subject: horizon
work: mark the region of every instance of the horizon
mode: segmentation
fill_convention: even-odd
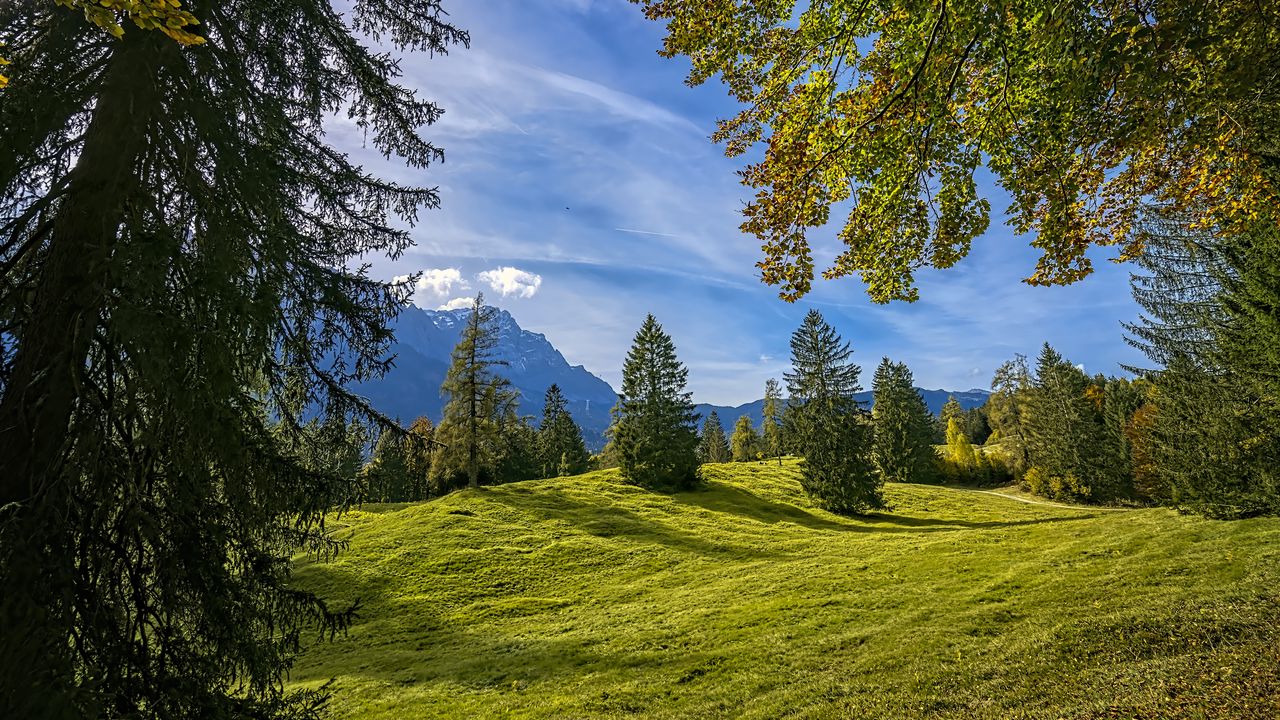
[[[381,176],[440,187],[443,207],[425,215],[413,234],[418,244],[395,262],[369,257],[374,276],[386,280],[422,272],[414,300],[422,308],[456,305],[480,289],[519,317],[523,328],[546,335],[561,352],[617,387],[623,358],[646,312],[652,312],[674,338],[695,396],[714,405],[761,394],[765,378],[779,377],[789,363],[788,339],[808,309],[815,306],[852,346],[866,378],[883,355],[909,365],[919,387],[986,387],[997,365],[1020,353],[1033,358],[1045,341],[1091,372],[1127,376],[1121,365],[1141,365],[1143,356],[1124,342],[1120,323],[1139,316],[1126,282],[1133,267],[1109,262],[1112,251],[1091,251],[1095,274],[1069,287],[1031,287],[1020,281],[1033,270],[1038,253],[1003,223],[1009,198],[985,171],[979,174],[980,192],[993,203],[992,226],[954,268],[919,272],[920,301],[875,306],[859,279],[816,280],[811,294],[790,305],[757,278],[758,241],[739,232],[741,204],[750,196],[734,175],[741,159],[729,159],[708,138],[717,120],[737,110],[716,79],[694,89],[683,84],[688,62],[658,57],[663,30],[625,0],[563,0],[534,7],[508,0],[454,7],[452,19],[471,32],[472,48],[434,59],[410,54],[402,60],[406,83],[445,108],[443,120],[424,129],[425,136],[445,149],[448,161],[419,172],[388,163],[365,146],[363,133],[343,117],[334,120],[329,134],[335,145]],[[835,224],[811,233],[819,273],[842,247],[835,238],[841,208],[834,209]]]

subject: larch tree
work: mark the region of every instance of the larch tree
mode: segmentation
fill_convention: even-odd
[[[568,410],[568,402],[557,384],[552,384],[545,393],[542,419],[538,432],[538,445],[542,477],[575,475],[586,471],[590,460],[580,428],[574,420]]]
[[[760,452],[760,438],[753,425],[749,416],[744,414],[736,421],[734,429],[730,439],[731,454],[733,462],[746,462],[758,459]]]
[[[688,370],[678,359],[674,343],[652,315],[648,315],[637,334],[624,364],[622,389],[614,413],[612,437],[624,479],[644,487],[667,490],[689,489],[698,481],[697,442],[697,416],[686,388]]]
[[[721,463],[730,462],[732,458],[731,450],[721,422],[716,411],[712,410],[708,415],[703,424],[698,447],[698,458],[705,463]]]
[[[978,457],[959,418],[953,416],[947,422],[945,437],[946,441],[944,453],[945,469],[948,479],[954,482],[965,482],[973,479],[978,466]]]
[[[802,487],[821,506],[836,513],[857,514],[884,506],[881,481],[875,472],[870,455],[871,443],[870,428],[854,395],[861,390],[859,383],[860,367],[850,361],[853,352],[817,310],[810,310],[791,338],[792,370],[784,376],[787,382],[797,447],[804,458],[802,465]]]
[[[449,487],[454,477],[464,477],[468,487],[478,487],[482,473],[495,471],[504,453],[503,432],[506,425],[516,422],[517,395],[497,369],[508,364],[497,356],[500,338],[498,307],[485,304],[482,292],[475,297],[458,342],[451,354],[451,363],[440,391],[446,400],[435,436],[440,446],[434,457],[432,473],[438,485]]]
[[[872,456],[881,479],[886,482],[922,482],[932,478],[936,455],[933,445],[933,419],[923,398],[915,388],[912,373],[904,363],[893,363],[886,356],[877,368],[873,378],[873,399],[872,414],[873,436]]]
[[[116,38],[51,2],[0,3],[0,40],[11,63],[0,106],[0,409],[0,586],[21,591],[0,593],[0,693],[8,717],[116,714],[141,717],[308,716],[319,713],[321,693],[286,692],[281,682],[307,626],[339,630],[349,616],[290,584],[290,558],[300,547],[323,555],[337,548],[324,530],[324,514],[355,499],[358,487],[340,468],[310,468],[291,442],[336,442],[332,433],[302,433],[303,418],[322,416],[388,423],[344,386],[378,376],[387,366],[389,323],[406,303],[412,282],[387,284],[368,277],[360,259],[404,252],[419,211],[439,205],[437,192],[374,176],[328,144],[324,130],[339,111],[363,130],[371,149],[419,170],[444,159],[442,151],[418,134],[443,111],[401,84],[397,49],[444,53],[468,37],[449,23],[438,0],[356,0],[345,17],[319,0],[202,2],[189,3],[206,43],[185,47],[159,32],[128,31]],[[363,38],[381,39],[386,48],[371,49]]]
[[[1019,477],[1033,464],[1025,429],[1024,412],[1033,383],[1032,375],[1024,356],[1020,354],[1013,359],[1002,364],[993,375],[990,394],[986,403],[989,421],[999,440],[1000,450],[1010,471],[1015,477]]]
[[[782,457],[785,453],[783,438],[783,413],[784,409],[780,383],[775,378],[769,378],[766,382],[762,414],[761,445],[764,453],[770,457],[777,458],[778,464],[782,465]]]
[[[807,232],[828,224],[833,207],[848,207],[838,237],[845,247],[822,273],[826,279],[859,274],[875,302],[917,298],[914,274],[920,267],[951,268],[989,227],[991,208],[974,178],[984,166],[1011,196],[1010,222],[1042,255],[1026,281],[1043,285],[1075,282],[1091,272],[1090,247],[1118,245],[1122,259],[1138,256],[1148,238],[1138,223],[1143,203],[1153,199],[1177,208],[1192,208],[1227,234],[1241,233],[1261,207],[1275,207],[1280,187],[1263,169],[1280,161],[1280,5],[1253,0],[1112,2],[1108,0],[1005,2],[982,0],[887,0],[879,3],[730,0],[638,0],[649,18],[665,22],[667,34],[660,54],[691,59],[690,85],[719,76],[743,109],[713,134],[730,155],[759,157],[741,172],[742,182],[758,192],[745,209],[742,229],[762,241],[761,276],[790,301],[810,291],[815,263]]]

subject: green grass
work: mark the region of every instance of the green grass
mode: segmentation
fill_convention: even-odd
[[[623,485],[612,471],[468,491],[421,504],[367,507],[337,520],[351,547],[330,564],[299,561],[298,582],[337,604],[361,599],[361,618],[346,637],[311,646],[298,662],[290,682],[310,688],[336,677],[333,708],[338,718],[642,717],[959,718],[1280,718],[1280,520],[1212,521],[1163,511],[1047,507],[954,488],[893,484],[886,489],[891,511],[849,520],[813,508],[800,493],[796,465],[708,465],[705,490],[666,496]]]

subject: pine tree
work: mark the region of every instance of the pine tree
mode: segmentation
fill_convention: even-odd
[[[1034,385],[1023,413],[1030,453],[1035,457],[1035,465],[1048,480],[1052,489],[1051,495],[1064,499],[1107,499],[1115,497],[1116,490],[1107,471],[1104,436],[1100,409],[1089,398],[1090,378],[1045,343],[1037,362]]]
[[[552,384],[545,393],[543,415],[538,434],[540,465],[542,477],[575,475],[586,471],[590,457],[586,449],[580,428],[574,421],[567,408],[568,403],[558,385]]]
[[[407,500],[422,500],[428,498],[430,485],[429,478],[436,443],[434,425],[429,418],[422,416],[413,421],[404,437],[404,467],[407,480]]]
[[[932,478],[936,455],[933,446],[932,417],[923,398],[915,388],[912,374],[905,364],[891,362],[886,356],[878,367],[873,380],[874,399],[872,412],[873,438],[872,456],[881,479],[887,482],[927,482]]]
[[[780,466],[782,463],[782,457],[785,453],[783,437],[782,418],[783,409],[780,385],[776,379],[770,377],[766,382],[763,409],[763,415],[761,437],[761,444],[763,452],[770,457],[776,457]]]
[[[854,395],[861,389],[858,382],[860,368],[850,361],[852,350],[826,322],[818,310],[810,310],[791,338],[792,371],[786,375],[797,445],[804,458],[802,466],[802,487],[821,506],[836,513],[855,514],[884,506],[881,490],[882,484],[875,472],[870,457],[870,428]]]
[[[528,417],[516,417],[513,413],[502,421],[500,428],[501,443],[491,475],[492,481],[496,483],[516,482],[543,478],[544,459],[542,453],[540,432],[533,427]]]
[[[374,448],[373,456],[366,471],[370,484],[370,495],[368,499],[374,502],[400,502],[408,499],[409,480],[406,464],[404,433],[400,429],[387,428],[382,431]]]
[[[760,452],[760,439],[751,421],[750,417],[744,414],[740,416],[735,425],[734,431],[730,439],[731,453],[734,462],[746,462],[758,459]]]
[[[319,714],[320,695],[286,691],[280,681],[304,630],[317,620],[336,630],[345,619],[290,582],[290,557],[299,547],[332,548],[321,522],[328,511],[355,499],[357,488],[339,467],[308,468],[290,442],[337,442],[335,434],[300,432],[310,416],[383,419],[343,386],[378,376],[386,366],[390,321],[404,304],[411,284],[386,285],[360,270],[362,259],[403,253],[419,211],[439,204],[437,192],[376,177],[330,146],[325,132],[338,109],[365,130],[371,150],[421,170],[443,154],[417,134],[441,110],[399,83],[397,48],[443,53],[467,36],[449,25],[436,0],[364,0],[344,16],[325,0],[287,2],[191,2],[207,44],[185,49],[158,32],[129,31],[116,39],[52,2],[1,3],[0,18],[12,71],[0,105],[0,346],[0,587],[23,591],[0,593],[0,693],[10,717],[79,716],[215,717]]]
[[[732,457],[728,441],[717,413],[713,409],[708,415],[703,425],[698,448],[698,457],[702,463],[722,463],[731,461]]]
[[[630,482],[654,489],[687,489],[698,480],[696,415],[687,388],[687,369],[678,361],[674,345],[653,316],[649,314],[638,332],[624,364],[622,390],[616,407],[612,442],[616,445],[623,477]]]
[[[503,429],[514,417],[517,397],[508,380],[497,373],[496,368],[508,364],[496,356],[500,338],[498,325],[499,311],[496,307],[484,304],[483,294],[477,294],[459,340],[452,353],[451,364],[441,389],[441,394],[447,398],[435,436],[442,446],[435,455],[432,473],[438,484],[452,485],[450,478],[465,476],[467,487],[478,488],[482,472],[495,473],[503,453]]]
[[[1001,452],[1014,476],[1019,478],[1032,464],[1025,429],[1024,412],[1033,384],[1031,373],[1027,365],[1025,356],[1018,354],[1013,360],[1003,363],[995,372],[991,385],[992,392],[989,396],[986,404],[988,417],[992,428],[999,438]]]

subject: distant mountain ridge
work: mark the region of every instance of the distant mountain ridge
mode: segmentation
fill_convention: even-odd
[[[422,415],[438,422],[443,408],[440,388],[448,369],[452,349],[456,346],[470,309],[426,310],[411,305],[400,314],[393,326],[397,338],[390,351],[395,355],[394,367],[381,379],[356,385],[353,390],[369,399],[375,408],[405,424]],[[522,329],[509,312],[499,309],[499,358],[509,364],[501,370],[520,394],[520,413],[538,418],[542,411],[543,394],[552,383],[558,384],[569,402],[569,411],[582,428],[587,445],[595,451],[603,447],[611,409],[618,397],[613,387],[581,365],[571,365],[544,335]],[[988,393],[978,388],[966,391],[920,390],[931,411],[937,414],[949,396],[954,395],[965,409],[985,404]],[[763,399],[735,407],[700,404],[696,406],[703,418],[714,409],[727,429],[742,415],[749,415],[757,425],[762,419]],[[872,392],[866,391],[856,397],[870,406]]]

